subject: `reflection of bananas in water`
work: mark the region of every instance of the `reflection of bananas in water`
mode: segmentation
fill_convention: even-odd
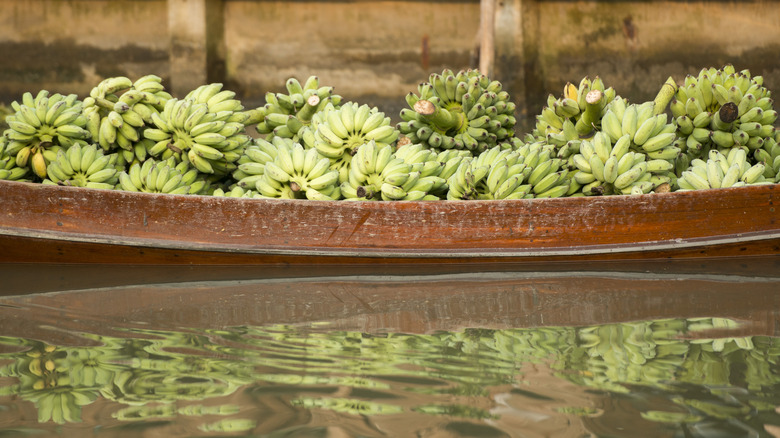
[[[302,397],[291,401],[292,405],[301,406],[308,409],[318,408],[331,410],[337,412],[355,415],[382,415],[403,413],[404,409],[400,406],[377,403],[363,400],[342,398],[324,398]]]
[[[92,403],[97,397],[97,392],[83,389],[76,389],[70,386],[62,386],[55,389],[47,390],[42,390],[28,394],[28,399],[36,404],[38,411],[38,421],[42,423],[52,421],[57,424],[81,422],[81,407]]]
[[[177,412],[181,415],[190,416],[217,415],[223,416],[228,415],[232,415],[238,413],[240,410],[239,406],[235,405],[219,405],[215,406],[193,405],[189,405],[179,408]]]
[[[677,424],[682,423],[695,423],[700,421],[704,418],[699,415],[695,415],[688,412],[672,412],[664,411],[650,410],[648,411],[640,412],[641,417],[647,420],[656,422]]]
[[[122,421],[145,421],[157,419],[169,419],[175,417],[177,413],[177,409],[174,405],[166,404],[164,405],[153,405],[149,406],[145,405],[139,406],[132,406],[118,410],[112,414],[112,417]]]
[[[711,348],[711,351],[718,352],[723,352],[728,342],[733,342],[738,349],[748,350],[752,350],[754,347],[751,336],[745,337],[725,337],[714,339],[695,339],[690,342],[694,344],[701,344],[705,348]],[[696,318],[688,328],[689,331],[698,331],[718,329],[735,329],[739,327],[739,323],[733,320],[725,318],[714,317],[712,318]]]
[[[95,337],[102,347],[58,347],[0,336],[1,344],[28,348],[27,352],[0,354],[1,358],[12,362],[0,368],[0,377],[16,377],[20,382],[0,389],[3,394],[14,394],[37,405],[40,420],[61,423],[80,421],[81,407],[94,401],[98,396],[133,407],[119,407],[114,417],[125,421],[186,415],[236,415],[236,406],[202,406],[203,400],[230,395],[243,386],[260,381],[299,386],[329,385],[350,388],[393,388],[392,383],[372,376],[391,376],[402,373],[443,383],[409,390],[433,396],[486,396],[491,385],[516,384],[524,362],[549,364],[556,376],[587,387],[626,393],[636,384],[667,393],[671,401],[690,413],[647,411],[642,417],[652,421],[677,423],[698,421],[696,417],[744,419],[750,412],[774,409],[723,388],[746,385],[753,393],[780,382],[775,369],[780,353],[780,339],[765,337],[707,337],[705,328],[732,328],[736,322],[721,318],[695,318],[632,322],[586,327],[552,327],[504,330],[471,329],[448,333],[367,335],[355,332],[308,332],[292,326],[248,327],[205,334],[139,330],[138,334],[153,334],[160,339],[148,340]],[[318,408],[359,415],[377,415],[400,412],[401,407],[348,398],[319,399],[300,397],[292,403],[307,408]],[[419,412],[467,415],[458,405],[430,403],[416,407]],[[230,418],[204,427],[222,431],[248,426],[247,420]],[[310,361],[296,362],[287,347],[306,357],[324,359],[312,373]],[[698,398],[678,390],[684,384],[702,385],[704,393]],[[284,373],[258,373],[256,358]],[[694,341],[684,336],[694,331],[700,331]],[[212,340],[216,337],[230,342],[230,346]],[[183,346],[198,353],[181,353]],[[280,354],[265,355],[269,348]]]
[[[237,418],[235,419],[225,419],[215,422],[202,425],[198,427],[201,430],[207,432],[238,432],[247,431],[255,428],[257,423],[254,420]]]

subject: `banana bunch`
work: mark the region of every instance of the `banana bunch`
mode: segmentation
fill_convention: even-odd
[[[114,189],[118,181],[116,162],[118,157],[116,153],[112,154],[104,154],[103,150],[96,144],[87,145],[83,146],[77,143],[66,150],[61,149],[57,151],[56,157],[48,164],[47,169],[48,179],[43,180],[43,184],[51,184],[102,189]]]
[[[428,147],[439,150],[446,149],[467,149],[478,153],[497,145],[501,145],[506,148],[511,148],[516,120],[514,116],[515,106],[507,92],[502,90],[501,83],[490,79],[476,70],[463,70],[455,74],[450,70],[445,70],[440,74],[434,73],[429,77],[429,81],[419,85],[417,94],[411,92],[405,97],[409,108],[401,109],[400,116],[403,121],[398,124],[398,129],[414,143],[421,143]]]
[[[659,173],[667,172],[673,168],[673,164],[665,159],[655,159],[647,160],[646,154],[629,150],[631,143],[629,134],[622,135],[613,146],[609,135],[604,132],[597,132],[592,139],[582,141],[580,153],[574,156],[573,161],[577,169],[573,176],[574,181],[582,186],[582,193],[586,195],[637,194],[648,193],[663,181],[654,180],[651,171]],[[605,118],[602,123],[607,123]]]
[[[530,186],[523,183],[530,170],[523,161],[523,157],[515,151],[498,146],[494,146],[475,157],[466,157],[460,160],[458,167],[455,171],[447,180],[448,187],[447,200],[521,199],[527,196],[530,190]]]
[[[681,191],[686,190],[701,190],[713,188],[720,188],[737,187],[756,184],[774,183],[774,179],[768,181],[764,175],[765,165],[762,161],[752,166],[748,161],[747,147],[743,146],[724,150],[726,154],[722,153],[718,150],[712,148],[709,152],[707,161],[697,158],[692,160],[689,169],[683,172],[677,180],[677,185]]]
[[[214,83],[199,87],[183,99],[172,98],[167,101],[162,111],[151,116],[156,127],[144,130],[144,137],[156,143],[148,151],[151,156],[160,157],[164,160],[173,157],[178,162],[189,162],[201,173],[212,174],[217,178],[227,175],[237,168],[235,163],[241,156],[244,149],[251,141],[251,137],[245,134],[243,107],[239,101],[234,99],[235,93],[228,90],[221,90],[222,84]]]
[[[543,141],[526,143],[517,150],[523,157],[523,161],[527,168],[527,175],[525,180],[531,187],[528,197],[543,198],[559,197],[574,194],[580,187],[572,178],[573,172],[566,167],[567,161],[555,156],[556,146]]]
[[[225,197],[242,198],[260,198],[263,196],[253,190],[248,189],[237,185],[226,191],[221,188],[217,188],[210,194],[213,196]]]
[[[91,136],[85,128],[86,120],[82,113],[82,103],[74,93],[67,96],[56,93],[51,96],[47,90],[41,90],[35,97],[29,92],[24,93],[21,104],[15,101],[11,104],[15,113],[6,117],[6,123],[10,126],[2,133],[8,142],[5,149],[9,155],[14,156],[18,167],[31,169],[38,178],[45,179],[48,162],[44,155],[45,151],[55,148],[67,148],[77,143],[86,144]]]
[[[773,180],[776,182],[780,182],[780,130],[777,130],[774,136],[767,139],[761,148],[754,151],[754,157],[757,163],[763,163],[765,166],[765,170],[764,177],[768,180]]]
[[[282,137],[276,144],[276,155],[273,160],[265,162],[262,176],[256,182],[255,187],[258,193],[264,197],[273,198],[322,200],[336,200],[341,198],[341,192],[339,186],[339,172],[330,168],[331,164],[329,159],[321,155],[316,148],[305,149],[300,143]]]
[[[118,174],[119,183],[117,189],[134,192],[177,194],[202,194],[208,190],[209,184],[204,178],[200,178],[200,174],[197,169],[191,167],[185,162],[176,163],[176,161],[171,159],[156,162],[153,158],[149,158],[142,163],[134,162],[127,171],[123,171]]]
[[[774,109],[771,94],[763,85],[763,76],[751,76],[749,70],[736,71],[733,65],[727,65],[720,69],[710,68],[701,70],[697,76],[688,75],[672,101],[670,107],[677,129],[678,136],[685,140],[686,151],[691,159],[706,156],[710,148],[729,148],[737,146],[746,146],[753,151],[759,149],[766,140],[774,135],[775,129],[774,125],[778,115]]]
[[[446,157],[439,158],[445,152],[438,152],[421,144],[407,143],[401,146],[397,146],[394,155],[412,166],[410,170],[420,172],[420,178],[429,178],[435,181],[434,186],[427,192],[433,194],[446,196],[447,187],[445,175],[448,178],[457,168],[457,164],[460,160],[451,160]],[[450,168],[446,168],[449,161]],[[456,152],[457,150],[446,150]],[[457,153],[453,155],[457,157]]]
[[[624,136],[628,136],[628,150],[645,154],[649,159],[662,159],[673,163],[681,151],[674,144],[676,137],[675,131],[677,127],[672,123],[667,123],[668,118],[665,113],[656,114],[656,106],[654,102],[650,101],[639,104],[628,104],[622,99],[616,99],[610,105],[602,120],[602,132],[608,135],[610,141],[614,144]]]
[[[86,128],[90,133],[92,142],[99,144],[106,152],[119,151],[124,161],[144,160],[147,154],[147,148],[151,147],[150,142],[144,141],[143,130],[153,125],[152,114],[159,113],[171,96],[164,89],[161,78],[155,75],[145,75],[133,82],[129,78],[122,76],[107,78],[102,81],[90,91],[90,96],[84,99],[84,115],[87,120]]]
[[[353,102],[346,102],[338,108],[328,105],[314,116],[310,126],[304,127],[299,133],[303,145],[307,148],[314,148],[331,160],[331,167],[339,171],[339,179],[341,183],[347,181],[352,159],[359,147],[371,141],[377,142],[377,147],[392,144],[399,138],[399,132],[391,123],[391,119],[375,107],[371,107],[365,104],[361,105]]]
[[[425,147],[422,143],[417,144],[407,143],[396,147],[394,154],[396,158],[400,158],[412,166],[412,170],[421,172],[421,177],[432,175],[438,176],[443,169],[444,163],[438,160],[439,153],[433,149]]]
[[[185,100],[191,100],[194,105],[203,104],[207,105],[207,112],[214,114],[214,120],[223,121],[227,123],[239,123],[244,124],[250,116],[244,110],[242,103],[236,98],[236,93],[231,90],[223,90],[223,83],[211,83],[202,85],[191,91],[185,96]]]
[[[25,181],[30,169],[26,167],[17,167],[15,158],[9,153],[8,148],[9,140],[5,137],[0,137],[0,180]]]
[[[346,154],[354,155],[359,147],[371,141],[376,142],[379,147],[395,143],[399,136],[399,132],[391,123],[391,119],[375,107],[353,102],[346,102],[338,108],[329,105],[324,111],[317,114],[310,129],[305,131],[301,138],[308,148],[316,148],[324,156],[335,159],[341,158]]]
[[[265,164],[276,159],[278,144],[289,143],[290,139],[275,136],[269,141],[261,138],[253,139],[251,143],[244,149],[242,155],[236,163],[238,168],[232,172],[232,176],[236,181],[236,185],[246,189],[254,190],[257,182],[261,178],[265,171]]]
[[[346,200],[435,200],[440,199],[428,192],[444,185],[444,180],[438,176],[434,175],[423,176],[419,170],[413,170],[414,166],[395,156],[393,152],[394,146],[387,144],[380,144],[373,140],[359,147],[351,162],[348,177],[341,185],[341,193]]]
[[[256,127],[258,134],[272,134],[276,136],[297,140],[298,133],[302,127],[311,125],[313,115],[325,109],[329,105],[334,108],[338,108],[342,100],[341,96],[333,94],[333,87],[327,86],[320,86],[318,76],[310,76],[302,85],[297,78],[288,78],[285,85],[288,94],[267,92],[265,96],[266,104],[257,110],[260,114],[259,122]]]
[[[536,117],[535,127],[526,140],[530,142],[537,141],[548,141],[560,145],[568,141],[577,139],[581,136],[587,137],[595,130],[600,130],[601,120],[609,103],[617,97],[616,92],[612,87],[606,88],[601,78],[597,76],[592,80],[588,77],[583,78],[577,87],[570,82],[565,85],[562,97],[556,99],[551,93],[548,97],[547,104]]]

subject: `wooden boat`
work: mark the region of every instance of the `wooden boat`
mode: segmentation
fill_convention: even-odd
[[[126,192],[0,181],[0,261],[30,263],[87,263],[177,265],[320,265],[411,265],[421,267],[441,265],[572,263],[613,261],[762,256],[780,254],[780,185],[771,185],[646,195],[491,201],[368,202],[242,199],[207,196],[183,196]]]

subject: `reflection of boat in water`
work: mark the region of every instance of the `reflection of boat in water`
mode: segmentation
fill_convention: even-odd
[[[563,325],[572,326],[649,319],[706,316],[722,316],[749,321],[755,333],[774,335],[776,330],[771,312],[780,307],[780,256],[735,261],[730,259],[705,263],[661,262],[657,265],[622,264],[625,271],[597,270],[607,265],[592,264],[579,271],[556,272],[560,265],[548,265],[549,271],[503,271],[472,273],[422,273],[419,267],[408,274],[380,268],[373,272],[357,266],[348,276],[342,271],[314,266],[304,272],[289,269],[253,271],[242,268],[206,269],[199,267],[161,268],[125,266],[107,266],[102,269],[76,265],[3,265],[6,285],[16,285],[16,292],[71,291],[62,293],[10,295],[1,301],[9,304],[0,308],[3,329],[20,335],[29,334],[25,319],[51,317],[51,323],[66,324],[72,319],[83,325],[95,319],[143,322],[159,328],[252,324],[302,324],[327,320],[336,328],[365,331],[387,330],[418,333],[474,327],[505,328]],[[292,276],[296,271],[310,276]]]

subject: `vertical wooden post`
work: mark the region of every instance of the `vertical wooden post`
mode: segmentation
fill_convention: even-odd
[[[500,80],[511,96],[517,107],[515,115],[518,121],[516,132],[529,132],[534,122],[534,117],[541,107],[536,108],[537,101],[536,96],[539,92],[539,86],[535,81],[538,75],[538,51],[536,33],[537,33],[538,11],[536,0],[498,0],[495,15],[495,54],[494,79]]]
[[[215,76],[219,74],[221,63],[219,59],[221,54],[223,41],[224,18],[222,14],[222,0],[167,0],[168,10],[168,21],[170,41],[170,77],[172,94],[177,97],[182,97],[192,90],[210,81],[218,80]]]
[[[494,27],[495,19],[495,0],[481,0],[480,7],[480,52],[479,69],[484,75],[492,76],[494,65],[495,47],[494,43],[495,31]]]

